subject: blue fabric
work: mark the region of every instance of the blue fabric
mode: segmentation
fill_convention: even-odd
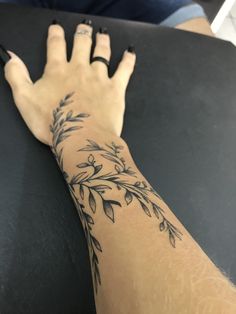
[[[193,18],[206,17],[206,15],[203,9],[200,5],[196,4],[192,4],[192,5],[185,6],[179,9],[173,13],[163,21],[159,24],[161,25],[170,27],[174,27],[177,25],[187,21],[193,19]]]
[[[159,24],[160,23],[179,9],[194,3],[193,1],[189,0],[0,0],[0,2],[23,4],[24,5],[31,5],[35,6],[81,13],[88,14],[106,16],[117,18],[129,19],[130,20],[141,21]]]

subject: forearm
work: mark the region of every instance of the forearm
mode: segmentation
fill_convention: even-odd
[[[16,105],[27,125],[37,139],[50,146],[65,178],[79,214],[86,235],[91,262],[92,275],[94,284],[96,305],[98,314],[134,313],[138,314],[169,313],[181,314],[198,313],[235,313],[236,296],[234,288],[208,258],[160,197],[150,186],[136,167],[125,142],[117,136],[121,134],[125,104],[125,92],[135,66],[136,56],[132,45],[125,51],[113,76],[108,78],[107,64],[109,64],[111,54],[109,34],[104,29],[97,33],[95,49],[92,53],[92,21],[86,20],[76,27],[71,57],[68,63],[64,29],[59,24],[49,26],[47,44],[47,62],[43,75],[37,82],[33,82],[23,61],[11,52],[11,59],[5,66],[5,76],[11,87]],[[68,91],[74,91],[75,95],[68,95],[58,104]]]
[[[137,168],[130,154],[127,144],[119,137],[105,132],[96,126],[91,115],[74,112],[69,113],[69,105],[64,105],[57,110],[51,124],[52,144],[51,148],[64,175],[77,208],[86,235],[91,262],[91,267],[95,292],[96,305],[98,314],[136,313],[157,313],[192,313],[234,313],[236,306],[236,296],[235,289],[210,260],[159,196],[151,187]]]

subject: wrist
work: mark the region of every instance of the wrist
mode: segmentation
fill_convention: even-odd
[[[87,130],[95,130],[100,133],[104,132],[109,136],[114,136],[120,138],[121,133],[123,124],[123,110],[111,110],[111,108],[107,108],[107,110],[98,110],[98,107],[95,102],[93,105],[93,98],[88,104],[88,100],[79,99],[79,96],[72,93],[67,95],[61,100],[56,108],[50,112],[49,117],[47,120],[45,131],[43,135],[47,139],[48,145],[52,145],[53,140],[52,138],[55,134],[55,132],[62,131],[66,128],[71,127],[75,128],[77,124],[79,129],[86,125]]]
[[[94,137],[105,142],[113,140],[116,141],[123,141],[121,138],[113,128],[113,126],[109,127],[109,124],[103,125],[98,119],[94,119],[91,114],[87,113],[73,113],[73,110],[68,109],[62,111],[58,106],[53,112],[51,121],[48,127],[48,145],[51,146],[59,143],[63,140],[69,136],[74,135],[79,133],[80,137]],[[73,131],[73,133],[70,132]]]

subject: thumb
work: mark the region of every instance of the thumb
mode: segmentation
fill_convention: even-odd
[[[14,53],[8,50],[6,51],[10,54],[11,58],[5,65],[4,69],[5,73],[5,77],[9,84],[12,90],[14,96],[16,96],[16,93],[21,92],[27,92],[27,88],[28,90],[33,84],[32,80],[31,79],[27,68],[22,60]]]

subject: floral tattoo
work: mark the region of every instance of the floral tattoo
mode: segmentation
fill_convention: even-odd
[[[59,148],[60,144],[76,130],[83,128],[83,121],[91,115],[84,113],[74,115],[72,110],[64,114],[64,107],[74,101],[70,99],[74,93],[69,93],[64,99],[60,101],[59,105],[53,112],[53,121],[49,128],[52,135],[52,144],[51,149],[67,183],[71,194],[75,203],[84,229],[91,257],[92,273],[97,294],[98,284],[101,285],[101,278],[99,268],[98,254],[102,252],[102,247],[97,238],[93,235],[92,230],[94,224],[94,220],[92,216],[97,210],[102,210],[107,218],[113,223],[115,223],[115,209],[122,206],[119,200],[111,199],[106,196],[111,191],[116,188],[122,195],[123,199],[127,206],[136,200],[145,214],[150,217],[156,217],[159,221],[159,231],[167,231],[170,245],[175,248],[176,238],[182,240],[181,236],[182,234],[170,221],[166,219],[162,208],[150,199],[151,195],[161,199],[152,187],[144,181],[141,182],[137,180],[136,173],[127,165],[125,160],[122,156],[122,151],[123,147],[115,144],[114,142],[101,146],[91,139],[87,139],[87,145],[79,149],[78,152],[91,152],[85,161],[77,165],[78,171],[79,172],[70,177],[64,169],[63,164],[63,147]],[[113,166],[113,170],[104,174],[102,162],[97,163],[94,154],[96,151],[102,158],[111,162]],[[81,125],[69,126],[70,122],[81,122]],[[83,204],[86,199],[90,207],[86,208]],[[102,208],[98,208],[98,204],[102,204]],[[130,183],[131,179],[135,183]]]

